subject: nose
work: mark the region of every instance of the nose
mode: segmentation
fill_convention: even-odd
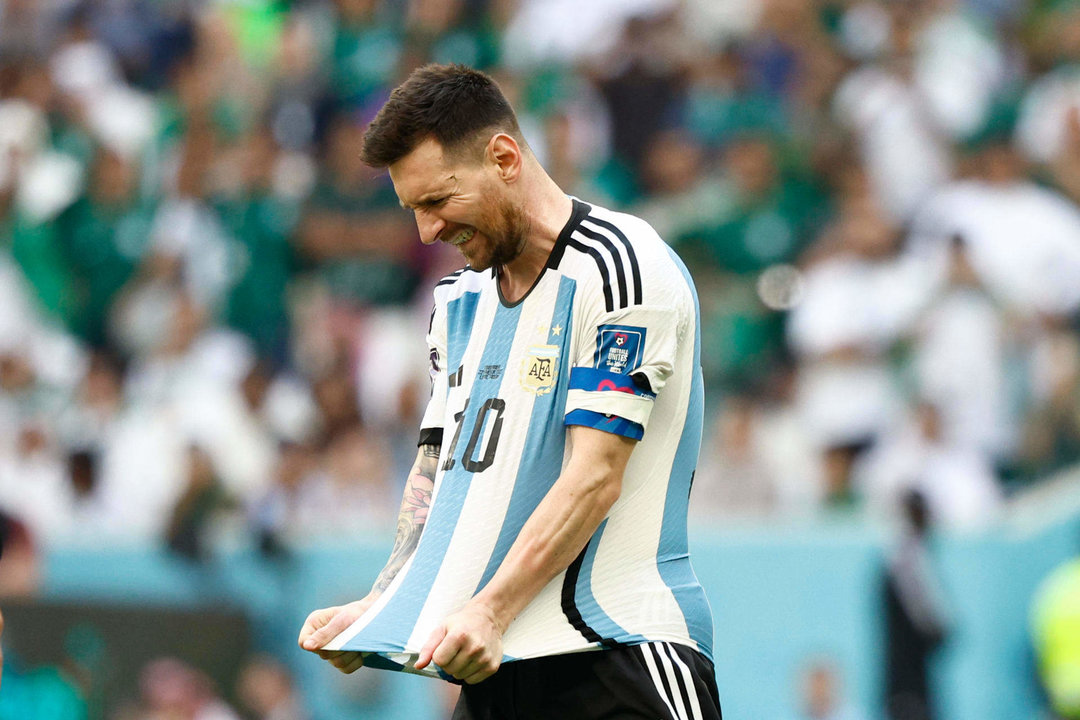
[[[447,225],[445,221],[429,210],[420,209],[415,212],[415,217],[420,235],[421,242],[427,246],[436,242],[441,232],[445,229]]]

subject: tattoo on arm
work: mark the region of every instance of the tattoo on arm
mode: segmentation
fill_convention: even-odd
[[[373,590],[380,593],[386,590],[394,578],[415,550],[428,516],[441,445],[425,445],[421,447],[407,483],[400,510],[394,547],[387,563],[374,584]]]

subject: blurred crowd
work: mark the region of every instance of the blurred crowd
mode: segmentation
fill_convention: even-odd
[[[166,656],[150,660],[140,670],[133,695],[103,708],[101,672],[69,659],[61,666],[45,666],[27,670],[20,667],[9,668],[4,677],[5,694],[0,703],[0,717],[12,720],[19,718],[50,718],[56,720],[78,720],[107,717],[111,720],[280,720],[308,720],[311,716],[302,706],[290,671],[280,662],[268,656],[252,655],[239,669],[234,687],[222,689],[205,672],[178,658]],[[229,703],[225,696],[236,699]]]
[[[386,177],[358,161],[363,130],[394,85],[425,61],[462,62],[493,73],[518,109],[528,144],[571,195],[645,216],[688,262],[701,296],[709,418],[691,511],[701,523],[732,515],[812,515],[834,507],[888,516],[905,491],[920,489],[938,520],[958,529],[991,523],[1008,490],[1080,459],[1080,4],[1054,0],[333,0],[3,0],[0,4],[0,505],[23,544],[160,542],[197,561],[220,542],[249,542],[275,554],[300,541],[348,538],[371,527],[390,530],[428,388],[423,341],[433,282],[461,264],[452,250],[422,248]],[[4,590],[26,590],[30,571]]]

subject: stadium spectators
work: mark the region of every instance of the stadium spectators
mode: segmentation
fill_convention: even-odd
[[[808,515],[834,508],[894,516],[902,492],[921,487],[943,526],[966,529],[991,522],[1010,489],[1080,461],[1080,10],[1068,3],[733,0],[534,1],[334,0],[183,2],[0,1],[0,511],[12,516],[0,594],[31,594],[37,585],[36,553],[62,542],[197,546],[192,539],[229,536],[275,549],[331,536],[341,527],[390,523],[425,390],[426,359],[413,343],[429,322],[431,282],[456,268],[454,252],[417,253],[416,231],[387,181],[358,162],[364,126],[392,86],[423,61],[463,61],[494,73],[519,110],[524,134],[556,181],[574,195],[649,218],[687,260],[701,296],[709,421],[692,511],[697,522],[750,514]]]
[[[569,35],[556,7],[538,3],[312,0],[288,4],[6,4],[0,72],[0,284],[6,293],[0,397],[4,468],[21,462],[43,500],[30,511],[0,497],[51,542],[75,526],[99,526],[98,536],[161,539],[181,489],[186,446],[204,446],[240,516],[268,495],[282,447],[309,446],[315,466],[332,466],[336,435],[363,422],[361,435],[392,438],[390,465],[408,462],[398,437],[415,422],[424,370],[407,343],[426,320],[428,279],[450,270],[451,255],[416,253],[415,232],[387,182],[359,164],[357,148],[366,120],[396,80],[419,62],[458,60],[495,71],[522,110],[523,125],[541,157],[572,192],[633,209],[659,225],[690,264],[701,292],[712,416],[729,444],[756,411],[735,398],[756,397],[794,359],[795,392],[767,403],[771,417],[801,412],[800,446],[816,446],[816,458],[785,495],[806,508],[861,503],[885,479],[865,479],[865,451],[899,442],[921,401],[936,406],[944,440],[1010,483],[1080,457],[1075,373],[1069,370],[1080,296],[1072,279],[1080,272],[1080,117],[1068,70],[1076,62],[1077,13],[1057,7],[1020,14],[993,6],[745,0],[740,11],[645,0],[580,17]],[[244,379],[256,366],[270,378],[264,401],[248,398]],[[703,475],[746,462],[737,451]],[[738,513],[719,496],[704,505]]]
[[[814,658],[801,671],[799,679],[800,707],[802,712],[797,716],[798,720],[860,720],[865,717],[844,696],[844,687],[838,670],[829,659]]]
[[[949,631],[949,618],[930,549],[929,540],[935,520],[925,497],[917,490],[909,490],[898,499],[903,517],[903,531],[896,547],[887,561],[882,584],[885,625],[885,683],[884,704],[888,720],[933,720],[939,716],[932,679],[931,659],[946,639]]]
[[[907,493],[917,491],[924,497],[931,513],[942,527],[952,529],[970,529],[988,526],[997,518],[1001,507],[1001,494],[989,457],[974,445],[949,440],[945,433],[940,406],[926,401],[918,406],[907,426],[893,433],[869,451],[854,473],[856,486],[866,499],[867,505],[886,517],[889,509],[896,507]]]
[[[0,555],[3,561],[0,565],[0,598],[25,598],[33,595],[38,591],[40,583],[40,550],[39,545],[25,524],[5,511],[0,510]]]
[[[175,718],[179,720],[239,720],[240,715],[219,697],[212,681],[202,672],[175,658],[159,658],[147,664],[140,674],[140,702],[125,715],[133,720],[153,720],[164,717]]]
[[[294,682],[287,668],[272,658],[258,656],[252,658],[241,670],[237,684],[236,693],[244,706],[256,720],[308,720],[309,715],[302,706],[294,688]]]
[[[694,487],[694,500],[690,506],[690,519],[702,524],[721,518],[778,516],[783,517],[805,517],[824,505],[826,492],[822,468],[818,460],[819,449],[804,430],[801,420],[782,390],[790,391],[793,381],[779,372],[771,384],[773,391],[769,396],[759,397],[751,395],[733,397],[725,404],[714,425],[712,438],[706,438]]]

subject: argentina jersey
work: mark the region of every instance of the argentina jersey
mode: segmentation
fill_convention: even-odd
[[[687,645],[712,658],[712,617],[705,595],[689,563],[686,529],[687,504],[701,440],[703,406],[698,309],[694,286],[681,261],[643,220],[574,201],[572,216],[559,236],[546,267],[528,293],[516,304],[503,301],[495,272],[463,269],[438,282],[428,338],[433,384],[420,432],[420,444],[440,444],[441,451],[429,515],[415,552],[368,611],[324,648],[365,652],[367,666],[410,671],[420,650],[440,623],[463,605],[490,581],[526,521],[559,476],[569,454],[567,425],[581,425],[639,440],[625,471],[620,496],[578,557],[530,602],[503,634],[504,662],[621,645],[666,641]]]

